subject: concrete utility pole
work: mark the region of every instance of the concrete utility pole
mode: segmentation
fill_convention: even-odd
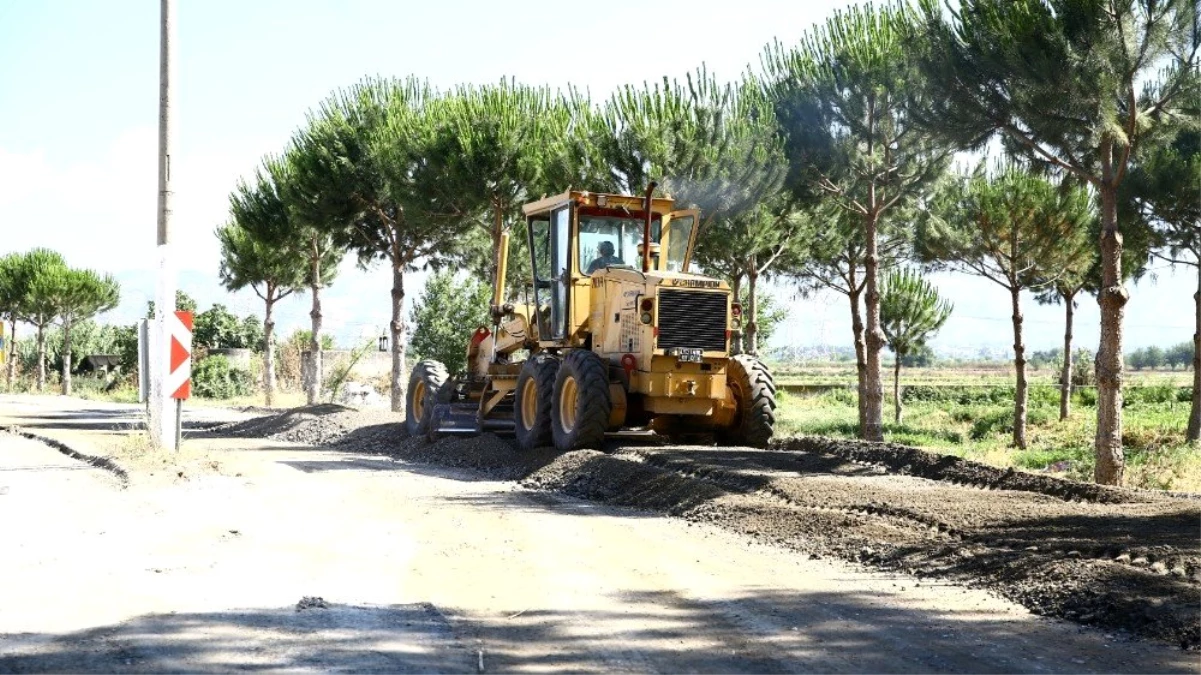
[[[177,409],[165,384],[170,368],[170,336],[168,318],[175,310],[176,276],[170,242],[171,188],[171,144],[170,85],[174,43],[174,0],[161,0],[160,83],[157,245],[159,269],[155,298],[155,312],[150,343],[150,361],[149,431],[152,439],[158,447],[170,450],[178,449],[175,436]]]

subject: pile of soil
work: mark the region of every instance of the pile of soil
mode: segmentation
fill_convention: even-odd
[[[247,420],[205,429],[204,433],[217,436],[265,438],[307,445],[331,445],[337,443],[353,432],[357,433],[366,428],[378,428],[381,434],[386,433],[392,436],[403,435],[403,416],[389,411],[371,410],[361,410],[335,404],[316,404],[287,410]]]
[[[939,578],[990,589],[1038,613],[1175,643],[1186,649],[1201,649],[1201,500],[1196,496],[1111,488],[993,467],[904,446],[818,438],[783,439],[768,450],[655,444],[653,440],[611,441],[603,451],[579,451],[559,455],[549,448],[528,453],[492,434],[431,442],[405,436],[402,424],[338,406],[296,410],[231,426],[222,431],[326,445],[349,452],[384,453],[403,461],[471,470],[491,479],[520,480],[524,486],[711,523],[814,557],[831,557],[923,578]]]

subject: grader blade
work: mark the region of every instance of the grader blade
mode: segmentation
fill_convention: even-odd
[[[482,427],[478,418],[478,406],[473,403],[444,403],[435,405],[430,422],[431,428],[436,435],[474,435],[482,432]]]
[[[483,432],[504,433],[511,433],[514,429],[511,406],[500,406],[487,418],[481,421],[478,415],[478,404],[474,402],[439,404],[435,406],[431,420],[431,428],[435,435],[455,435],[464,436],[475,435]]]

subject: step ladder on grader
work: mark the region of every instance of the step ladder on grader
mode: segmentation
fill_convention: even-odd
[[[731,335],[741,327],[741,310],[725,281],[689,272],[700,216],[696,210],[674,211],[671,198],[653,198],[653,182],[644,197],[571,191],[523,206],[532,273],[522,297],[506,297],[508,232],[499,236],[498,265],[491,307],[492,325],[476,327],[467,345],[467,372],[452,376],[439,361],[417,362],[411,373],[406,402],[406,424],[410,434],[476,434],[487,431],[513,433],[522,449],[552,445],[560,451],[599,447],[607,433],[639,427],[672,437],[711,437],[721,444],[764,447],[772,437],[775,414],[775,385],[767,368],[753,356],[731,354]]]

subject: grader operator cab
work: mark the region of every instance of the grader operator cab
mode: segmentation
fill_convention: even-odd
[[[523,206],[533,277],[514,298],[505,298],[508,236],[502,234],[492,306],[493,325],[478,327],[469,341],[467,372],[452,378],[438,361],[421,361],[412,370],[406,402],[407,426],[411,434],[473,434],[485,431],[513,432],[524,450],[553,444],[560,451],[599,447],[606,433],[632,428],[650,429],[670,437],[712,436],[724,444],[763,447],[772,438],[776,389],[768,369],[751,355],[731,355],[731,336],[741,326],[741,312],[725,282],[689,272],[699,221],[698,211],[673,211],[673,200],[653,197],[653,182],[644,197],[571,191]]]

